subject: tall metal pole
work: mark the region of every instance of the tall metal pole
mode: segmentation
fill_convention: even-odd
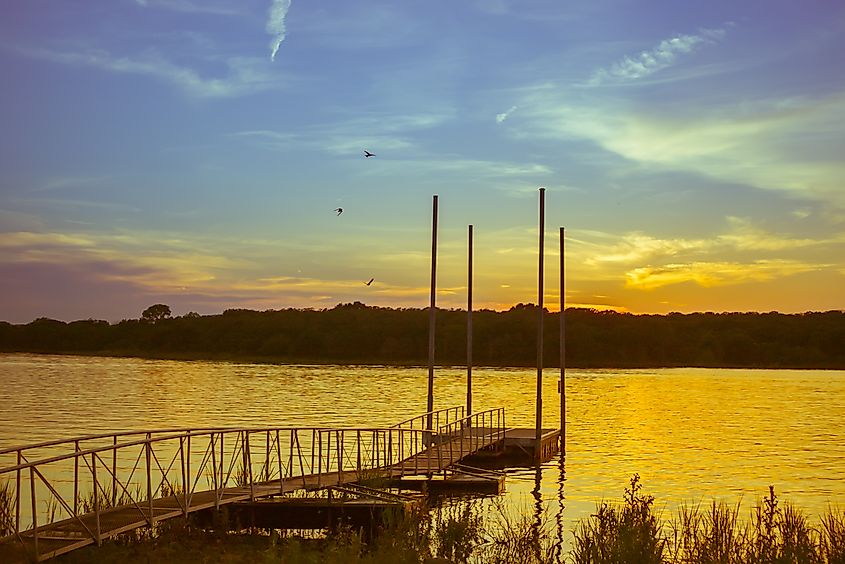
[[[467,294],[468,298],[467,313],[467,394],[466,407],[467,411],[466,416],[472,415],[472,372],[473,360],[472,356],[473,350],[473,327],[472,323],[473,305],[473,225],[468,225],[468,269]]]
[[[535,434],[536,446],[536,455],[539,459],[541,450],[542,422],[542,388],[543,366],[543,346],[544,288],[544,240],[545,218],[545,188],[540,187],[539,192],[539,257],[538,264],[538,318],[537,341],[537,371],[536,394],[536,430]]]
[[[565,231],[564,227],[560,227],[560,284],[560,317],[559,321],[560,327],[560,420],[560,437],[561,453],[565,455],[566,439],[566,392],[565,377],[566,365],[565,332]]]
[[[435,337],[436,291],[436,276],[437,242],[438,202],[438,195],[434,194],[433,199],[432,232],[431,265],[430,296],[429,321],[428,365],[427,430],[432,430],[432,415],[431,413],[434,409],[434,398],[433,393],[434,373]]]

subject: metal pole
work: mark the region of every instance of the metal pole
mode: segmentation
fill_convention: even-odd
[[[185,485],[185,490],[186,508],[189,506],[192,499],[194,484],[194,480],[192,479],[191,468],[191,456],[192,452],[191,447],[191,431],[188,431],[187,440],[186,474],[188,481]]]
[[[282,453],[280,438],[280,433],[277,428],[276,432],[276,440],[277,458],[279,466],[279,470],[280,476],[279,481],[280,493],[284,495],[284,482],[285,478],[284,473],[284,469]]]
[[[38,534],[37,511],[36,493],[35,474],[34,466],[30,466],[30,485],[31,505],[33,528],[33,536],[34,550],[36,561],[40,561],[40,554],[38,544]],[[95,475],[95,508],[96,506],[96,473]],[[99,527],[98,528],[98,545],[99,543]],[[99,525],[99,514],[97,514],[98,524]]]
[[[467,315],[467,411],[466,416],[472,416],[472,373],[473,359],[472,355],[473,351],[473,326],[472,322],[473,306],[473,225],[468,225],[468,280],[467,285],[468,289],[467,294],[468,298]]]
[[[117,435],[114,435],[113,440],[112,467],[112,508],[117,506],[117,446],[118,439]]]
[[[187,500],[187,494],[188,488],[186,482],[187,478],[185,461],[184,442],[184,437],[180,436],[179,439],[179,450],[182,482],[184,505],[184,516],[187,520],[188,513]],[[178,492],[174,492],[174,498],[178,500]]]
[[[427,430],[432,430],[432,414],[434,403],[433,387],[434,381],[435,330],[436,304],[436,274],[437,252],[437,234],[438,212],[438,195],[434,194],[433,198],[432,227],[431,268],[430,293],[429,322],[428,363],[428,380],[427,413],[429,414],[427,420]]]
[[[149,515],[149,524],[152,528],[154,515],[153,512],[153,502],[152,497],[153,493],[151,480],[152,476],[151,459],[151,434],[147,432],[146,439],[146,466],[147,488],[148,505]]]
[[[76,516],[80,513],[78,511],[79,497],[78,493],[79,485],[79,456],[77,453],[74,458],[74,516]],[[75,453],[80,452],[79,441],[75,441]],[[18,462],[20,465],[20,458]],[[19,455],[20,457],[20,450]]]
[[[15,533],[20,533],[21,497],[21,470],[20,466],[22,462],[22,452],[19,448],[17,455],[16,486],[15,515]],[[77,516],[77,495],[76,490],[78,482],[77,476],[75,472],[74,481],[74,516]],[[77,461],[79,457],[75,457],[75,461]]]
[[[215,501],[215,510],[219,510],[219,496],[217,495],[218,483],[218,474],[217,476],[218,467],[216,459],[216,447],[215,434],[213,430],[210,435],[211,447],[212,469],[213,485],[214,483],[215,493],[214,499]],[[221,436],[222,438],[222,431]]]
[[[544,294],[544,240],[545,218],[545,188],[540,187],[539,192],[539,246],[538,269],[538,314],[537,337],[537,364],[535,440],[536,456],[540,457],[540,446],[542,431],[542,388],[543,366],[543,328],[544,314],[543,310],[544,304],[543,300]]]
[[[99,495],[98,491],[97,466],[97,458],[96,453],[92,453],[91,466],[92,470],[93,492],[93,499],[96,523],[96,536],[95,540],[98,547],[102,544],[101,534],[100,511]]]
[[[560,329],[560,398],[560,443],[561,453],[565,455],[566,439],[566,392],[565,379],[566,365],[565,332],[565,231],[564,227],[560,227],[559,237],[560,255],[560,317],[559,321]]]

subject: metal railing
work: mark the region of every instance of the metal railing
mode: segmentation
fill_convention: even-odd
[[[419,429],[427,429],[428,418],[431,417],[432,421],[432,425],[431,430],[437,430],[442,425],[446,425],[453,421],[464,418],[464,406],[453,406],[417,415],[393,425],[392,428]]]
[[[506,432],[505,423],[505,408],[495,408],[472,414],[439,427],[436,441],[448,448],[437,450],[440,457],[439,466],[443,467],[449,466],[468,455],[477,452],[494,444],[502,444]],[[445,465],[442,459],[448,453],[449,463]]]
[[[315,489],[378,477],[394,477],[438,471],[473,451],[493,443],[504,435],[504,409],[488,410],[463,418],[463,407],[453,407],[413,417],[388,428],[272,427],[171,429],[100,434],[0,449],[0,546],[14,538],[41,559],[66,550],[39,551],[39,539],[78,541],[73,548],[94,543],[139,526],[152,526],[158,521],[237,501],[288,493],[297,489]],[[432,431],[423,428],[428,415],[442,423]]]

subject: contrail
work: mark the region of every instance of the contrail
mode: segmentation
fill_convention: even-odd
[[[271,61],[274,61],[278,50],[286,35],[286,30],[285,19],[291,4],[291,0],[272,0],[272,4],[268,13],[268,20],[266,26],[266,31],[273,36],[270,46],[271,50]]]

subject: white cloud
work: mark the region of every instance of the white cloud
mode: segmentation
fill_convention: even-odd
[[[604,96],[583,96],[584,92],[549,89],[546,85],[540,85],[520,99],[522,136],[545,136],[564,140],[581,139],[590,141],[607,151],[656,170],[686,171],[727,182],[780,191],[831,203],[840,208],[845,207],[845,195],[841,181],[845,172],[845,163],[838,156],[845,145],[841,132],[845,126],[845,93],[840,92],[824,97],[789,98],[789,105],[780,98],[762,98],[740,105],[729,103],[713,107],[699,99],[647,111],[632,106],[627,99]]]
[[[277,53],[281,44],[284,40],[286,35],[286,25],[285,20],[291,4],[291,0],[273,0],[268,13],[268,20],[266,25],[266,29],[273,37],[270,43],[271,53],[271,61],[274,61]]]
[[[725,32],[724,27],[719,29],[703,29],[697,35],[680,34],[660,42],[656,47],[632,57],[628,56],[606,68],[600,69],[593,74],[590,84],[598,84],[608,81],[631,81],[646,77],[675,64],[680,56],[693,52],[700,44],[717,40],[724,36]]]
[[[23,54],[57,63],[92,67],[113,72],[151,76],[174,84],[190,95],[209,98],[234,97],[274,89],[280,89],[282,85],[278,76],[269,74],[258,63],[258,59],[233,57],[222,61],[226,69],[225,77],[204,77],[192,68],[177,65],[158,55],[152,53],[141,57],[130,57],[116,56],[104,50],[90,50],[82,52],[62,51],[62,52],[45,49],[20,49]]]
[[[453,116],[450,112],[409,114],[392,114],[385,112],[374,114],[366,114],[328,124],[320,124],[300,129],[298,133],[283,132],[270,130],[251,130],[236,132],[231,135],[237,137],[251,139],[272,150],[294,147],[320,151],[326,151],[340,155],[359,154],[365,148],[375,151],[389,151],[394,153],[410,149],[416,146],[410,141],[414,132],[435,127],[445,122]]]
[[[510,107],[507,111],[497,114],[495,118],[497,123],[501,123],[505,121],[514,111],[519,108],[515,105]]]

